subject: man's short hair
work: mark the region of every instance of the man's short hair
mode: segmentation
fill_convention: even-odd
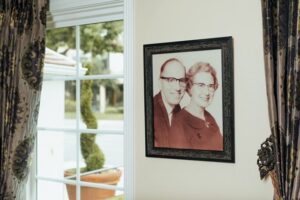
[[[167,60],[162,64],[162,65],[160,69],[160,77],[161,75],[165,69],[166,65],[169,63],[174,61],[180,63],[183,67],[184,68],[186,67],[183,65],[181,61],[176,58],[171,58]]]

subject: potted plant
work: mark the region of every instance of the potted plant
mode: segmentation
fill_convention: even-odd
[[[102,169],[105,162],[105,158],[104,154],[101,149],[96,143],[96,134],[82,133],[80,137],[81,152],[85,162],[86,166],[81,169],[81,173]],[[91,87],[92,89],[93,80],[86,80],[82,82],[81,95],[81,106],[80,104],[82,120],[86,125],[88,129],[98,129],[97,119],[92,111],[91,104],[93,95]],[[80,179],[82,181],[96,183],[100,183],[112,185],[116,185],[119,181],[121,176],[121,171],[117,169],[113,169],[115,170],[110,170],[99,173],[94,173],[86,175],[81,176]],[[81,186],[81,200],[97,200],[106,199],[115,195],[115,190],[111,190],[89,187]],[[67,188],[69,200],[76,200],[76,186],[74,185],[66,184]],[[74,176],[76,170],[66,170],[64,174],[65,177],[70,176]],[[87,74],[89,74],[92,65],[87,65]]]

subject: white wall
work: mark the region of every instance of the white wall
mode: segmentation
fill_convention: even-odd
[[[224,200],[263,200],[272,199],[272,189],[271,182],[260,181],[256,158],[257,151],[261,144],[270,133],[268,117],[264,75],[263,56],[262,29],[260,0],[147,0],[135,0],[135,86],[135,100],[136,104],[135,119],[135,200],[167,200],[171,199]],[[145,157],[145,140],[143,70],[143,44],[209,38],[224,36],[232,36],[234,40],[235,102],[235,136],[236,164],[155,158]]]
[[[39,131],[37,143],[37,169],[38,175],[44,177],[59,178],[63,178],[64,150],[64,132]],[[44,81],[43,84],[41,96],[41,102],[38,123],[40,127],[47,127],[55,125],[62,127],[64,119],[64,105],[65,85],[64,81]],[[64,192],[65,187],[62,187],[62,184],[57,184],[49,183],[45,181],[38,181],[38,194],[37,199],[49,200],[54,199],[62,199]],[[46,71],[47,71],[49,65],[45,65]],[[56,191],[50,193],[48,191]]]

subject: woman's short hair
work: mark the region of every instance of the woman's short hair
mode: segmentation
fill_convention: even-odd
[[[186,89],[188,93],[191,88],[193,84],[193,77],[199,72],[206,72],[211,74],[213,78],[215,91],[218,87],[218,82],[215,69],[208,63],[201,62],[197,62],[188,70],[186,78],[187,78],[187,84]]]

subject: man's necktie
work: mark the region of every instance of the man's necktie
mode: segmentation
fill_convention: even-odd
[[[179,105],[178,105],[174,107],[172,111],[171,120],[171,124],[172,126],[175,116],[181,109]]]

